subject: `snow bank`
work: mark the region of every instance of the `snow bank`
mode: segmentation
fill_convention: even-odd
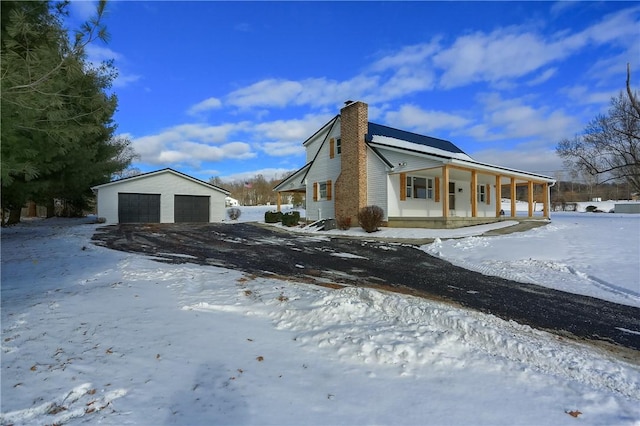
[[[409,296],[359,288],[332,289],[265,277],[250,276],[237,271],[211,266],[160,263],[142,255],[118,252],[92,245],[90,238],[96,226],[77,221],[47,220],[2,230],[2,352],[0,424],[37,424],[400,424],[505,425],[522,424],[593,425],[600,424],[637,425],[640,420],[640,366],[615,359],[610,354],[495,317]],[[572,228],[559,228],[554,232],[573,239]],[[523,241],[513,240],[509,250]],[[606,233],[599,243],[607,244]]]

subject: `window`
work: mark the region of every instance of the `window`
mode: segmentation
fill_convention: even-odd
[[[313,201],[330,201],[332,198],[332,180],[321,182],[313,182]]]
[[[326,200],[327,198],[327,183],[325,182],[320,182],[318,186],[319,190],[318,199],[321,200]]]
[[[423,199],[433,199],[434,191],[433,184],[433,180],[429,178],[410,176],[406,178],[406,198]]]
[[[334,158],[336,154],[339,155],[341,154],[341,140],[339,137],[337,140],[333,138],[331,138],[329,142],[329,156],[332,160]]]
[[[486,190],[484,185],[477,185],[477,201],[481,203],[485,203],[486,201]]]

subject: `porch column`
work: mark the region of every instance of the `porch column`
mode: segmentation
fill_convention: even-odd
[[[496,217],[500,217],[501,205],[501,176],[496,174],[495,179],[495,199],[496,204],[495,209]]]
[[[533,181],[529,181],[527,182],[528,186],[528,217],[533,217],[533,208],[534,196],[533,192],[534,188]]]
[[[448,218],[449,214],[449,170],[446,164],[442,168],[442,214],[443,218]]]
[[[477,171],[472,169],[471,174],[471,210],[472,216],[473,218],[477,217]]]
[[[516,215],[516,181],[514,177],[511,177],[510,184],[511,209],[511,217],[515,217]]]
[[[277,212],[280,212],[281,210],[281,193],[279,190],[277,193]]]
[[[547,182],[546,181],[543,185],[544,202],[543,207],[543,215],[546,219],[550,217],[550,195],[549,186]]]

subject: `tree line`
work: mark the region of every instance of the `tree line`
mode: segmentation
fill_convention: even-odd
[[[606,114],[599,114],[588,123],[582,134],[569,138],[563,139],[558,145],[556,150],[558,155],[565,160],[565,164],[575,175],[588,176],[590,180],[600,184],[611,182],[620,183],[626,183],[633,193],[640,194],[640,104],[638,100],[638,94],[631,89],[631,73],[629,63],[627,65],[626,91],[622,91],[616,96],[611,98],[609,108]]]
[[[277,193],[272,189],[290,175],[292,171],[279,176],[268,178],[261,174],[256,175],[252,178],[244,180],[224,180],[219,177],[214,177],[209,180],[209,183],[227,189],[230,193],[230,197],[238,200],[239,204],[248,206],[259,205],[276,205],[277,201]],[[282,204],[288,204],[301,205],[304,199],[304,195],[299,193],[291,194],[283,194]]]
[[[20,210],[28,200],[47,206],[47,216],[54,214],[54,200],[63,201],[67,207],[65,215],[79,215],[92,199],[90,187],[99,184],[109,182],[114,174],[127,168],[135,157],[128,139],[114,136],[116,128],[113,117],[117,107],[117,95],[108,92],[117,73],[111,61],[96,65],[88,62],[85,46],[99,40],[107,43],[109,36],[102,22],[106,4],[104,0],[98,3],[95,16],[83,24],[71,38],[62,21],[68,14],[68,2],[2,0],[1,9],[0,95],[1,157],[1,225],[13,224],[20,220]]]

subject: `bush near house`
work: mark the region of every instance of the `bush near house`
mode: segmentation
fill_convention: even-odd
[[[269,212],[265,212],[265,223],[278,223],[282,221],[283,212],[271,211],[267,211]]]
[[[282,215],[282,224],[289,227],[298,225],[300,218],[300,213],[297,211],[291,211],[293,212],[288,212]]]
[[[377,231],[382,223],[384,215],[383,209],[375,205],[363,207],[358,214],[358,221],[360,225],[365,231],[369,233]]]
[[[241,215],[241,211],[240,209],[236,207],[232,207],[227,210],[227,214],[230,220],[235,220],[239,219]]]
[[[351,218],[349,217],[341,217],[336,220],[338,228],[341,230],[347,230],[351,228]]]

